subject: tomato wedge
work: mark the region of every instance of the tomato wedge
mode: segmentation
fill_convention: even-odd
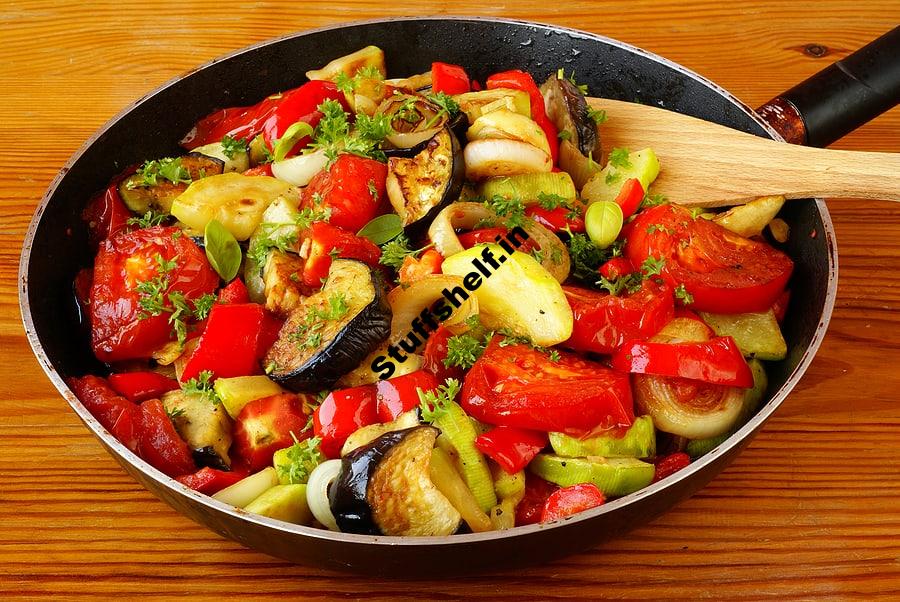
[[[192,301],[206,293],[211,293],[218,287],[219,277],[212,269],[203,251],[176,227],[156,227],[124,232],[102,242],[95,260],[94,274],[90,303],[93,350],[98,359],[105,362],[148,357],[156,350],[175,337],[169,319],[173,310],[169,296],[176,291],[182,293],[187,301]],[[142,294],[138,288],[141,282],[151,282],[161,277],[166,285],[158,299],[168,308],[157,315],[147,316],[140,304]],[[160,265],[160,259],[165,261],[167,270]]]
[[[605,502],[605,497],[596,485],[589,483],[583,483],[559,489],[550,494],[542,510],[540,521],[542,523],[561,519],[601,505]]]
[[[701,218],[694,218],[688,209],[672,205],[660,205],[640,213],[631,225],[624,252],[633,265],[639,266],[649,257],[666,260],[660,275],[673,287],[682,286],[693,299],[690,307],[696,310],[720,313],[739,313],[764,311],[771,307],[781,294],[792,273],[794,263],[788,256],[766,244],[741,237],[711,221]]]
[[[558,361],[554,361],[545,353],[523,344],[501,346],[499,336],[494,338],[466,376],[461,396],[461,405],[469,415],[480,421],[499,426],[510,426],[541,431],[562,431],[568,429],[588,430],[601,425],[609,427],[630,425],[634,420],[631,390],[627,375],[613,371],[602,365],[565,352],[560,353]]]
[[[674,299],[669,286],[646,279],[636,293],[617,296],[573,286],[564,286],[563,290],[574,314],[573,333],[563,345],[576,350],[605,354],[613,352],[628,340],[645,339],[654,335],[673,318],[674,310]]]
[[[349,154],[341,154],[330,168],[317,173],[304,190],[302,198],[302,207],[317,210],[330,210],[330,224],[355,233],[376,216],[386,201],[386,187],[387,165],[378,161]]]

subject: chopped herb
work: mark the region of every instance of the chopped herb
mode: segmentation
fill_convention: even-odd
[[[439,92],[435,94],[426,94],[425,97],[431,103],[438,106],[439,110],[436,116],[431,121],[438,121],[442,115],[446,115],[448,119],[452,119],[460,110],[458,103],[450,96],[443,92]],[[427,123],[425,127],[429,127]]]
[[[199,395],[203,397],[208,401],[214,404],[219,404],[221,401],[215,391],[211,380],[214,375],[212,371],[207,370],[199,372],[198,377],[190,379],[181,386],[182,392],[187,395]]]
[[[617,256],[621,253],[621,243],[617,241],[605,249],[598,247],[584,233],[573,233],[568,227],[565,231],[569,234],[569,239],[567,244],[572,265],[572,275],[577,279],[584,281],[593,281],[598,267],[612,257]]]
[[[589,118],[593,120],[596,125],[600,125],[606,122],[608,118],[605,110],[600,109],[596,109],[588,108],[588,114]]]
[[[192,182],[190,174],[187,169],[182,166],[181,158],[164,158],[157,160],[147,161],[137,170],[137,174],[141,176],[141,185],[146,186],[156,186],[159,182],[159,178],[167,180],[173,184],[188,183]]]
[[[692,218],[696,220],[700,215],[704,213],[705,209],[702,207],[693,207],[688,211],[690,211]]]
[[[194,317],[199,320],[207,318],[216,300],[216,296],[212,294],[208,293],[203,295],[194,301]]]
[[[262,269],[266,262],[270,251],[275,250],[285,252],[295,245],[298,240],[299,232],[288,224],[267,222],[260,224],[256,231],[252,242],[247,252],[247,258]]]
[[[483,352],[486,343],[477,339],[469,334],[459,334],[451,337],[447,339],[447,357],[442,361],[446,367],[456,366],[466,370],[472,367]]]
[[[539,205],[543,208],[549,210],[554,210],[560,207],[570,208],[570,203],[566,198],[556,194],[550,194],[542,192],[537,195]]]
[[[393,132],[389,116],[382,114],[370,116],[361,113],[356,115],[355,129],[351,132],[348,116],[338,101],[328,100],[320,104],[318,108],[324,115],[316,128],[313,147],[324,152],[330,163],[336,160],[340,153],[349,153],[384,161],[386,158],[380,146],[384,138]]]
[[[180,407],[174,407],[170,409],[166,409],[166,413],[169,419],[172,421],[181,416],[185,413],[185,409]]]
[[[405,235],[401,234],[385,244],[381,245],[382,253],[378,263],[398,270],[402,265],[405,258],[409,256],[415,257],[419,254],[432,246],[431,244],[416,250],[409,249],[409,240]]]
[[[372,79],[383,80],[385,76],[379,68],[373,65],[366,65],[361,67],[354,76],[354,80],[363,79]]]
[[[495,195],[490,199],[485,201],[484,205],[498,215],[505,218],[504,225],[509,229],[524,226],[525,208],[524,202],[517,198],[509,198],[499,195]]]
[[[557,246],[552,246],[550,254],[550,261],[557,264],[561,263],[563,258],[562,253],[562,249]]]
[[[560,80],[567,80],[580,91],[582,95],[588,95],[588,89],[587,85],[583,84],[578,84],[575,79],[575,71],[573,70],[571,74],[568,76],[565,75],[565,68],[559,68],[557,72],[557,78]]]
[[[560,130],[558,133],[558,139],[560,140],[567,141],[571,141],[572,139],[572,133],[567,130]]]
[[[549,353],[549,358],[551,362],[557,363],[560,361],[561,357],[559,353],[556,349],[552,349]]]
[[[342,71],[335,76],[334,82],[338,89],[345,94],[351,94],[354,90],[356,86],[356,82],[346,72]]]
[[[222,152],[229,159],[233,159],[239,153],[247,152],[248,146],[245,140],[241,139],[236,139],[226,134],[221,140]]]
[[[641,272],[647,277],[655,276],[660,274],[662,269],[665,265],[665,260],[662,258],[657,259],[650,256],[645,259],[641,266]]]
[[[640,205],[639,210],[645,209],[663,204],[667,202],[667,200],[665,196],[661,194],[651,194],[647,193],[642,200]]]
[[[542,250],[537,248],[533,248],[531,252],[532,257],[539,263],[543,263],[544,258],[544,254]]]
[[[423,422],[432,423],[437,420],[448,411],[447,406],[452,403],[459,392],[461,387],[459,381],[451,378],[446,380],[444,384],[439,386],[437,391],[424,391],[417,389],[420,402],[419,406]]]
[[[343,293],[333,293],[327,300],[327,305],[325,309],[314,307],[310,308],[302,321],[288,337],[294,342],[300,350],[314,349],[322,343],[322,331],[328,322],[333,322],[345,316],[350,310]]]
[[[675,298],[681,301],[685,305],[689,305],[693,303],[694,299],[692,295],[686,290],[684,283],[680,283],[674,290],[674,294]]]
[[[632,166],[629,159],[629,150],[626,148],[614,148],[609,152],[608,164],[614,167],[625,169],[629,168]]]
[[[294,223],[300,230],[304,230],[310,226],[313,222],[329,221],[332,213],[331,207],[327,207],[323,209],[315,209],[307,207],[300,210],[294,219]]]
[[[310,473],[320,464],[326,460],[324,455],[319,448],[321,440],[318,436],[301,441],[291,432],[294,443],[286,452],[286,457],[289,463],[277,465],[279,477],[290,484],[304,484],[308,482]]]
[[[156,212],[150,208],[142,217],[131,217],[126,221],[127,225],[136,226],[139,228],[147,228],[160,225],[168,219],[169,214],[161,212]]]
[[[518,335],[512,330],[508,328],[500,328],[495,333],[505,338],[499,342],[500,347],[505,347],[520,344],[528,345],[534,347],[532,341],[527,337]]]
[[[604,179],[607,185],[611,185],[620,181],[622,176],[617,171],[611,170],[606,175]]]

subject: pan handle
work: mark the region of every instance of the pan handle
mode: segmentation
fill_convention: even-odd
[[[824,147],[900,103],[900,25],[845,58],[833,64],[761,106],[757,112],[789,142],[816,147]]]

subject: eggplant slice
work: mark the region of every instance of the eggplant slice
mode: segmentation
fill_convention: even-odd
[[[590,111],[585,97],[577,87],[566,79],[560,79],[554,72],[541,86],[541,91],[544,98],[546,111],[548,116],[560,132],[567,131],[570,139],[584,156],[592,156],[595,160],[599,160],[601,156],[601,148],[599,132],[596,124],[590,115]]]
[[[274,381],[295,392],[316,392],[332,386],[341,376],[357,367],[363,359],[382,344],[390,334],[391,311],[380,273],[374,271],[365,264],[354,260],[335,259],[332,263],[327,280],[322,290],[305,299],[290,313],[279,334],[278,338],[266,355],[265,363],[269,368],[269,375]]]
[[[120,196],[128,209],[138,214],[143,214],[150,210],[160,212],[169,213],[173,202],[179,195],[187,189],[189,183],[183,183],[174,184],[161,176],[157,176],[157,183],[152,185],[145,185],[143,175],[136,173],[122,180],[118,188]],[[179,158],[180,164],[188,173],[192,181],[209,176],[223,174],[225,164],[223,160],[198,153],[192,153]]]
[[[391,204],[400,217],[403,226],[414,235],[427,226],[442,209],[457,199],[462,189],[465,171],[460,143],[450,127],[444,127],[428,141],[423,150],[412,158],[394,157],[389,159],[386,187]]]
[[[329,492],[329,502],[337,524],[341,531],[354,533],[414,536],[444,536],[457,532],[461,519],[460,514],[432,482],[430,476],[431,453],[439,431],[432,426],[419,426],[388,433],[343,457],[341,471]]]

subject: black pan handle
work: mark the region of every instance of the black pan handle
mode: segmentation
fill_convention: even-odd
[[[760,107],[757,112],[791,143],[820,147],[826,146],[900,103],[900,25],[842,60],[838,61]]]

